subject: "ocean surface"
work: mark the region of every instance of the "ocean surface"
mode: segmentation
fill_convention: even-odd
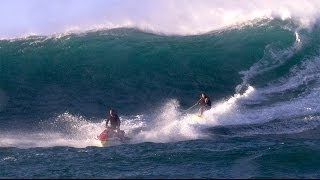
[[[26,38],[4,39],[0,41],[0,178],[320,178],[320,25],[316,24],[310,29],[301,28],[292,20],[264,19],[254,22],[195,35],[167,35],[131,28],[117,28],[49,36],[30,36]],[[121,120],[121,127],[130,139],[126,142],[101,148],[95,138],[103,129],[109,108],[117,110]],[[201,92],[206,92],[212,100],[212,108],[204,113],[203,120],[194,120],[191,115],[198,111],[198,107],[188,110],[198,99]]]

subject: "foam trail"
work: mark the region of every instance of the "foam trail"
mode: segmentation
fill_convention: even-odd
[[[236,94],[227,100],[217,104],[212,107],[212,109],[204,113],[204,118],[199,121],[192,119],[192,114],[182,114],[179,110],[179,104],[177,100],[172,100],[167,103],[161,110],[159,114],[155,119],[150,125],[148,129],[142,131],[134,137],[136,141],[164,142],[179,141],[184,140],[197,139],[206,137],[206,135],[202,133],[201,128],[199,128],[199,125],[214,126],[220,123],[216,121],[217,117],[230,113],[236,105],[239,100],[248,97],[254,90],[253,86],[248,86],[248,88],[243,95]]]
[[[201,121],[204,126],[224,125],[251,124],[263,123],[275,120],[281,120],[283,131],[276,133],[293,132],[298,132],[318,126],[320,122],[316,115],[320,113],[319,100],[320,95],[318,90],[320,86],[319,78],[320,76],[319,68],[320,64],[319,57],[315,57],[305,61],[298,67],[296,66],[291,69],[291,72],[288,76],[280,78],[277,82],[271,83],[268,86],[254,89],[253,87],[249,86],[248,90],[242,95],[238,94],[226,101],[216,104],[211,110],[204,113],[205,121]],[[285,100],[277,101],[273,100],[278,96],[287,94],[288,91],[294,91],[297,89],[301,89],[302,86],[306,87],[304,91],[292,98]],[[268,133],[279,131],[279,127],[273,127],[277,130],[268,129]],[[260,105],[259,108],[251,108],[250,104]],[[294,124],[300,124],[301,127],[295,127]],[[260,129],[258,133],[262,133]]]
[[[74,116],[68,113],[64,113],[55,118],[54,121],[49,124],[40,124],[41,130],[38,132],[27,133],[23,132],[18,132],[14,133],[10,132],[6,133],[1,133],[0,147],[17,147],[21,148],[40,147],[66,146],[82,148],[88,146],[97,146],[98,144],[93,140],[97,133],[102,130],[102,123],[92,123],[80,116]]]
[[[295,32],[295,43],[290,47],[286,49],[278,50],[274,47],[270,45],[267,46],[265,50],[264,56],[257,62],[250,67],[248,71],[242,71],[239,73],[243,76],[242,79],[243,82],[235,88],[236,93],[241,93],[246,86],[251,83],[249,81],[258,75],[265,73],[278,67],[282,65],[286,62],[301,49],[302,45],[302,41],[301,40],[298,32]]]
[[[200,136],[196,129],[190,125],[190,119],[183,119],[182,115],[179,111],[179,105],[178,101],[173,99],[165,104],[152,122],[148,124],[148,128],[143,129],[141,132],[134,137],[134,142],[167,142],[199,138]]]
[[[0,134],[0,147],[15,147],[24,148],[43,147],[66,146],[80,148],[84,148],[88,146],[101,146],[101,144],[94,138],[104,130],[105,124],[104,120],[95,123],[81,116],[76,116],[67,112],[58,116],[52,121],[49,124],[46,122],[40,124],[42,130],[33,133],[27,132],[18,132],[14,133],[10,132]],[[138,115],[131,118],[121,117],[120,118],[122,122],[122,128],[129,136],[136,129],[138,129],[144,126],[144,124],[141,120],[142,116]]]
[[[209,126],[215,125],[219,125],[227,123],[220,120],[222,116],[233,114],[234,111],[237,111],[238,104],[239,100],[245,99],[247,98],[254,93],[255,89],[251,86],[248,86],[247,90],[242,94],[239,94],[237,93],[226,101],[221,102],[216,104],[208,111],[204,112],[204,121],[201,121],[201,124],[206,125],[211,125]],[[235,119],[231,121],[237,121],[239,120]],[[245,122],[240,122],[243,123]]]
[[[55,132],[45,133],[41,132],[39,133],[26,133],[10,134],[12,133],[5,134],[1,134],[0,137],[1,138],[0,143],[0,147],[12,147],[25,148],[44,147],[65,146],[73,147],[82,148],[89,146],[99,146],[98,142],[95,142],[94,139],[75,139],[68,137],[61,133],[53,133]]]
[[[132,137],[132,143],[149,142],[168,142],[195,139],[206,137],[205,136],[198,127],[199,124],[208,124],[212,125],[215,117],[229,112],[239,99],[249,96],[254,89],[253,87],[249,86],[248,90],[243,95],[237,94],[225,102],[216,104],[209,112],[204,113],[205,121],[201,122],[197,122],[191,118],[191,114],[182,114],[179,109],[179,105],[178,101],[173,99],[165,104],[153,120],[146,125],[147,120],[143,115],[139,115],[131,117],[120,117],[121,121],[121,128],[126,132],[127,136]],[[67,146],[81,148],[89,146],[101,146],[95,139],[96,136],[104,130],[105,124],[104,120],[95,123],[81,116],[72,115],[67,112],[58,116],[48,124],[47,123],[41,124],[42,129],[40,132],[32,133],[25,133],[21,132],[17,134],[10,133],[4,134],[0,134],[0,147],[17,147],[21,148],[40,147]]]
[[[260,98],[255,98],[260,96],[262,89],[257,89],[252,95],[245,100],[236,106],[233,111],[227,114],[221,115],[223,116],[218,116],[217,121],[219,125],[232,125],[255,124],[247,127],[243,132],[238,133],[238,135],[268,134],[276,134],[297,133],[301,132],[318,127],[320,124],[320,120],[318,115],[320,112],[320,108],[318,104],[319,99],[319,95],[320,95],[318,91],[313,91],[307,95],[301,96],[289,101],[283,101],[271,104],[272,105],[259,106],[259,108],[241,108],[241,106],[245,106],[246,101],[260,101]],[[269,124],[263,124],[261,123],[268,123]]]
[[[302,63],[300,67],[295,66],[291,69],[290,74],[286,77],[285,77],[278,79],[278,81],[271,84],[261,89],[259,89],[259,97],[263,97],[267,95],[271,95],[277,93],[284,93],[287,91],[294,90],[302,86],[306,86],[319,79],[320,77],[320,71],[319,73],[320,66],[319,61],[320,63],[320,59],[319,57],[315,57],[315,58],[307,60]],[[257,96],[254,97],[257,98]]]
[[[298,32],[295,32],[296,42],[299,43],[301,42],[300,36],[299,36]]]
[[[236,130],[238,135],[269,134],[277,134],[298,133],[318,127],[320,124],[319,116],[320,112],[319,100],[320,95],[319,91],[320,83],[319,79],[320,75],[319,68],[320,64],[319,57],[317,56],[313,58],[305,60],[300,66],[294,66],[291,70],[289,75],[282,77],[278,80],[264,87],[258,88],[247,97],[238,102],[234,108],[228,113],[217,116],[216,124],[223,125],[232,125],[255,124],[250,126],[242,127],[243,130]],[[252,104],[259,108],[250,108]],[[283,98],[288,94],[290,98]]]

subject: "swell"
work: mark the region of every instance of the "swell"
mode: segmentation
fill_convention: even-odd
[[[276,48],[288,48],[294,41],[294,33],[282,27],[290,25],[290,21],[282,21],[276,20],[255,26],[247,26],[240,29],[233,29],[196,36],[162,36],[143,32],[132,29],[115,29],[111,30],[68,35],[60,38],[40,37],[31,37],[26,39],[0,42],[1,70],[0,84],[2,95],[2,101],[1,112],[5,115],[2,120],[11,119],[44,119],[50,117],[54,114],[67,111],[91,117],[101,117],[105,115],[106,108],[113,107],[125,114],[134,114],[138,112],[147,112],[158,106],[170,98],[177,98],[185,108],[196,100],[198,92],[204,91],[211,95],[213,101],[234,93],[234,88],[242,82],[241,77],[238,72],[246,70],[258,60],[267,55],[266,46],[276,44]]]
[[[69,35],[58,38],[44,37],[31,37],[26,39],[0,42],[1,70],[0,82],[1,86],[1,128],[9,132],[2,134],[1,146],[19,146],[31,139],[31,144],[26,147],[53,146],[59,145],[81,147],[94,145],[93,137],[101,131],[107,108],[113,107],[119,110],[123,124],[123,129],[133,138],[133,142],[166,142],[201,138],[208,133],[204,129],[209,129],[209,135],[215,135],[215,129],[212,133],[209,128],[222,126],[231,136],[243,136],[298,133],[318,128],[320,111],[318,104],[319,94],[319,30],[317,26],[311,31],[296,29],[293,22],[275,20],[236,29],[229,29],[197,36],[162,36],[130,29],[118,29]],[[206,91],[213,101],[213,108],[205,114],[202,122],[193,122],[188,115],[180,112],[194,103],[200,91]],[[19,133],[15,134],[10,131],[18,125]],[[30,134],[30,128],[37,130]]]

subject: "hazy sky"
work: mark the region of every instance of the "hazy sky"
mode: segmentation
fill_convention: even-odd
[[[22,36],[32,34],[40,34],[45,35],[55,33],[61,33],[70,30],[86,30],[99,28],[126,27],[136,27],[149,30],[167,33],[189,34],[206,32],[218,28],[239,22],[261,17],[278,16],[284,18],[296,16],[307,23],[312,22],[319,16],[320,1],[302,0],[242,0],[166,0],[0,0],[0,38],[9,37]]]
[[[0,5],[1,9],[0,14],[0,31],[2,35],[8,33],[8,35],[12,35],[25,32],[25,33],[30,32],[38,33],[52,30],[61,31],[69,25],[79,25],[89,23],[96,21],[101,21],[108,16],[113,14],[120,1],[108,0],[93,0],[84,0],[1,0]],[[121,1],[124,5],[128,4],[124,1]]]

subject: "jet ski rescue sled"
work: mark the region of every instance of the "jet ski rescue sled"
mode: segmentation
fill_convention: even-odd
[[[114,145],[118,145],[124,142],[124,141],[129,139],[129,138],[125,136],[125,132],[123,130],[115,131],[117,130],[112,130],[108,128],[107,128],[97,136],[97,139],[99,143],[101,146],[102,147],[110,146]]]

